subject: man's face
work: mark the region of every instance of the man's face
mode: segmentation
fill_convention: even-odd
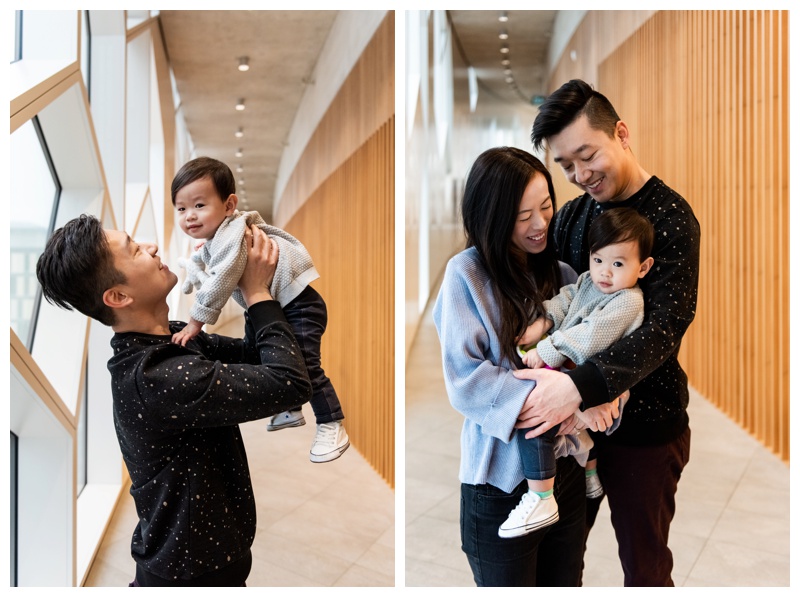
[[[104,230],[105,234],[114,258],[114,266],[126,277],[126,283],[121,285],[138,303],[142,304],[163,302],[178,280],[177,276],[163,263],[157,254],[158,248],[155,243],[138,243],[131,239],[126,232],[114,230]]]
[[[581,115],[561,132],[547,139],[554,161],[559,164],[568,180],[589,194],[598,203],[622,201],[628,198],[638,189],[634,189],[632,180],[636,165],[630,152],[626,152],[628,145],[628,133],[626,125],[621,121],[616,124],[614,138],[610,137],[603,131],[594,129],[590,126],[586,115]]]

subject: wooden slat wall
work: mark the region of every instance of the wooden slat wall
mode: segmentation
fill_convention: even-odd
[[[389,11],[340,89],[308,143],[291,176],[274,215],[275,224],[301,239],[308,249],[322,277],[312,284],[323,296],[328,306],[328,329],[323,337],[322,365],[339,393],[351,443],[389,484],[394,487],[395,426],[394,405],[394,100],[394,13]]]
[[[287,230],[302,240],[313,257],[322,277],[312,284],[324,298],[328,307],[328,329],[323,337],[322,362],[339,395],[346,419],[345,424],[351,441],[390,485],[394,487],[394,157],[394,117],[386,123],[315,191],[293,218]]]
[[[315,189],[326,179],[383,124],[395,114],[394,30],[394,11],[389,11],[351,71],[310,139],[281,196],[273,217],[276,226],[283,227]]]
[[[633,132],[632,148],[647,171],[658,176],[689,200],[702,227],[701,270],[697,315],[683,343],[681,359],[693,386],[784,460],[789,460],[789,258],[788,11],[659,11],[600,65],[597,88],[609,98]]]

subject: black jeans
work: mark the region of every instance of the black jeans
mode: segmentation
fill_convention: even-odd
[[[327,325],[327,310],[325,302],[319,293],[308,285],[297,297],[284,307],[284,314],[293,331],[304,358],[312,386],[312,395],[310,402],[318,424],[344,419],[342,409],[336,392],[330,380],[326,375],[321,365],[321,339]],[[303,405],[298,405],[293,410],[299,410]]]
[[[596,442],[598,463],[597,472],[609,502],[611,521],[617,540],[620,560],[623,568],[625,586],[674,586],[671,577],[673,558],[668,545],[669,528],[675,512],[675,495],[682,472],[689,460],[691,431],[688,427],[682,435],[668,444],[652,446],[633,446],[615,445],[608,441]],[[595,520],[602,498],[587,501],[587,535]]]
[[[498,529],[528,489],[524,480],[510,495],[491,485],[461,485],[461,528],[462,550],[466,553],[477,586],[580,586],[585,526],[585,470],[571,457],[558,459],[554,490],[554,494],[558,502],[560,519],[557,523],[521,537],[506,539],[498,537]]]

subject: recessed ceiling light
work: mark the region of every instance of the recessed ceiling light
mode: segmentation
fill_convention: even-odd
[[[510,59],[506,57],[502,61],[501,59],[501,63],[503,66],[507,66],[510,65]]]
[[[249,70],[249,58],[246,56],[244,56],[239,58],[238,70],[243,72]]]
[[[502,47],[501,45],[500,51],[502,54],[506,54],[510,52],[509,47],[505,44],[504,43]]]
[[[243,152],[241,148],[239,148],[235,153],[235,157],[239,158],[243,156]]]
[[[243,128],[241,127],[239,127],[235,133],[235,137],[238,138],[242,138],[244,135]]]
[[[500,31],[499,35],[499,39],[504,40],[508,39],[509,36],[507,30],[504,29]]]
[[[245,102],[244,98],[240,98],[237,103],[235,107],[237,111],[243,111],[245,108]]]
[[[236,172],[239,173],[243,172],[244,170],[243,166],[240,164],[238,164],[236,168]]]
[[[508,16],[507,11],[502,11],[504,12],[501,12],[499,17],[498,18],[499,21],[502,22],[507,22],[508,20]]]

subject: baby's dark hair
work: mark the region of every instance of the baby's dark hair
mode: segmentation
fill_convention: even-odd
[[[175,175],[171,187],[171,196],[173,205],[175,205],[176,195],[182,188],[201,178],[210,177],[221,200],[225,201],[230,195],[235,193],[235,181],[232,171],[224,162],[208,157],[198,157],[184,164]]]
[[[609,209],[596,218],[590,226],[588,238],[590,254],[609,245],[632,241],[638,244],[640,262],[651,256],[654,242],[654,229],[650,221],[632,208],[622,207]]]

